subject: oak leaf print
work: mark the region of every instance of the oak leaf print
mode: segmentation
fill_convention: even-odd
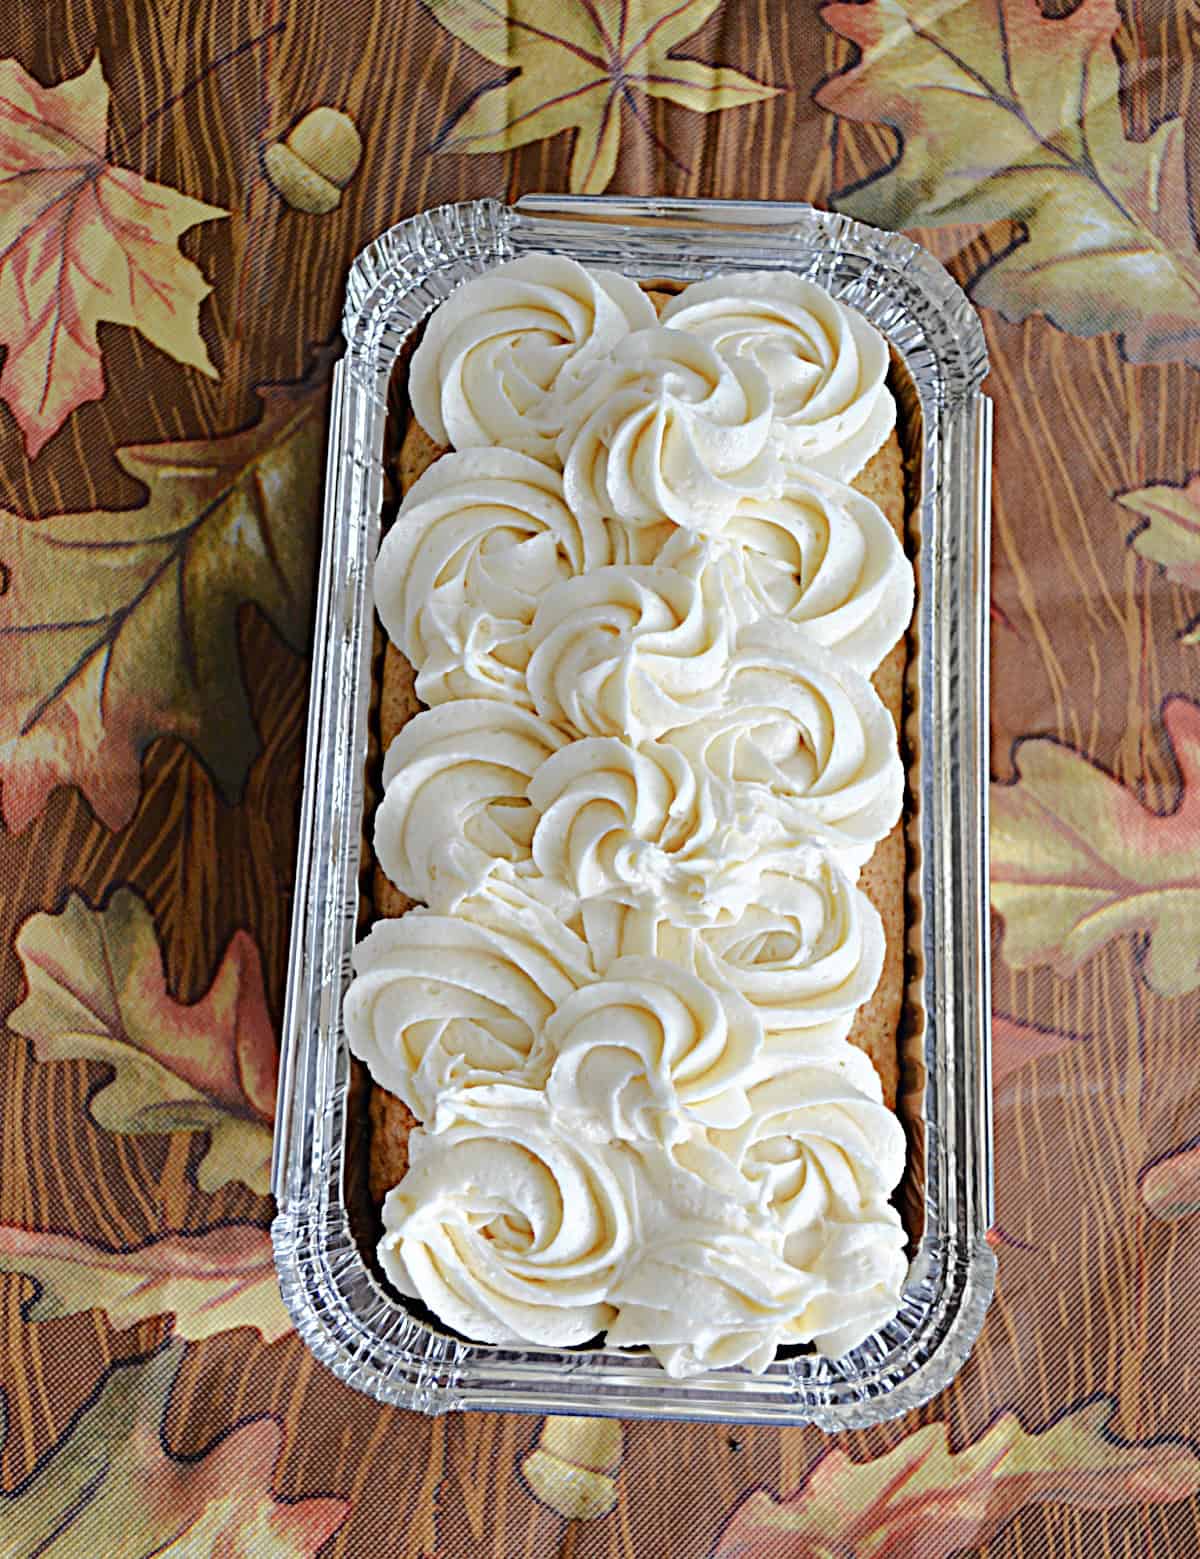
[[[263,416],[253,427],[213,439],[133,446],[117,451],[120,465],[147,488],[148,500],[139,508],[66,514],[33,521],[0,510],[0,803],[7,826],[18,830],[36,816],[57,784],[78,784],[101,821],[114,830],[128,823],[139,797],[141,752],[157,736],[171,733],[189,742],[207,765],[227,800],[236,800],[258,741],[242,681],[237,619],[243,602],[254,603],[293,651],[302,652],[307,642],[322,475],[326,398],[324,384],[262,387]]]
[[[162,956],[149,908],[133,891],[122,888],[102,910],[90,909],[79,894],[71,894],[61,914],[37,913],[25,921],[14,942],[29,990],[7,1021],[11,1030],[32,1040],[39,1062],[81,1058],[111,1066],[114,1076],[90,1097],[90,1112],[99,1126],[119,1133],[206,1132],[210,1141],[196,1173],[200,1188],[209,1193],[236,1179],[260,1195],[268,1191],[277,1068],[275,1037],[267,1008],[259,952],[246,931],[234,933],[206,996],[191,1006],[178,1003],[168,992]]]
[[[1200,366],[1200,261],[1188,214],[1183,122],[1170,118],[1142,143],[1125,138],[1113,38],[1121,23],[1115,0],[1084,0],[1065,17],[1047,18],[1036,0],[869,0],[829,5],[821,13],[827,24],[862,50],[860,63],[822,85],[817,101],[847,119],[888,124],[898,130],[903,147],[895,165],[835,198],[838,209],[889,228],[987,223],[1003,219],[1022,224],[1023,237],[974,278],[972,297],[1015,321],[1040,313],[1064,330],[1087,336],[1119,331],[1127,356],[1137,363],[1183,359]]]
[[[1200,987],[1200,706],[1177,696],[1164,704],[1163,719],[1182,783],[1176,807],[1165,815],[1146,808],[1134,793],[1082,755],[1050,738],[1025,739],[1016,752],[1017,782],[991,786],[991,903],[1004,920],[1003,956],[1013,968],[1048,965],[1066,975],[1115,936],[1133,932],[1145,936],[1144,972],[1149,985],[1162,996],[1178,996]]]
[[[855,1559],[939,1559],[988,1541],[1022,1507],[1035,1502],[1051,1502],[1093,1510],[1114,1509],[1135,1503],[1168,1503],[1190,1498],[1200,1491],[1200,1459],[1184,1444],[1162,1440],[1143,1444],[1119,1440],[1106,1429],[1115,1404],[1101,1397],[1072,1410],[1043,1432],[1028,1433],[1012,1413],[1003,1414],[979,1440],[953,1453],[944,1423],[928,1423],[872,1462],[856,1463],[840,1448],[824,1454],[796,1495],[779,1502],[763,1491],[752,1493],[734,1514],[718,1544],[714,1559],[830,1559],[833,1554],[853,1555]]]
[[[1054,1030],[997,1013],[992,1016],[992,1080],[994,1087],[1011,1074],[1045,1057],[1056,1054],[1079,1040],[1078,1036]]]
[[[1133,538],[1132,546],[1139,555],[1162,567],[1173,582],[1200,591],[1200,475],[1194,475],[1184,487],[1156,485],[1118,495],[1118,500],[1123,506],[1144,517],[1147,523]],[[1184,635],[1186,642],[1200,641],[1200,623]]]
[[[341,1498],[309,1497],[291,1501],[277,1497],[271,1490],[283,1438],[279,1421],[268,1415],[242,1422],[198,1457],[178,1460],[167,1448],[163,1428],[170,1396],[184,1349],[176,1343],[141,1363],[117,1365],[56,1446],[13,1491],[0,1494],[0,1531],[17,1546],[0,1545],[2,1553],[67,1559],[101,1554],[116,1559],[189,1559],[207,1556],[271,1555],[273,1559],[310,1559],[345,1522],[350,1503]]]
[[[267,1343],[290,1332],[292,1324],[279,1292],[269,1231],[251,1224],[232,1224],[197,1234],[169,1233],[133,1250],[105,1251],[87,1241],[65,1235],[0,1225],[0,1272],[19,1273],[35,1286],[22,1306],[22,1319],[36,1323],[100,1308],[105,1311],[111,1324],[119,1330],[170,1311],[174,1316],[174,1335],[195,1342],[241,1326],[253,1326]]]
[[[29,456],[33,458],[79,404],[104,396],[105,383],[98,327],[103,321],[131,327],[176,360],[217,377],[199,330],[199,305],[212,289],[197,266],[180,253],[177,240],[191,227],[229,214],[110,162],[106,154],[109,90],[98,53],[83,73],[56,86],[44,88],[13,59],[0,60],[0,340],[6,347],[0,390],[22,428]]]
[[[620,0],[561,0],[549,7],[540,0],[511,0],[503,7],[486,0],[422,0],[439,24],[510,76],[471,98],[438,135],[437,150],[471,153],[502,152],[570,130],[575,132],[568,184],[573,192],[597,193],[605,190],[615,170],[624,117],[637,132],[652,139],[645,98],[665,98],[693,111],[709,113],[766,100],[780,91],[732,69],[678,56],[673,52],[705,24],[721,0],[645,0],[633,7]]]

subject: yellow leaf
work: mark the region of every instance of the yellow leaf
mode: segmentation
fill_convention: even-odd
[[[1180,799],[1173,811],[1161,815],[1143,806],[1132,792],[1079,753],[1049,738],[1026,739],[1017,751],[1018,782],[992,786],[991,901],[1005,922],[1003,955],[1014,968],[1045,964],[1067,974],[1115,936],[1135,932],[1147,937],[1145,973],[1150,986],[1163,996],[1181,995],[1200,987],[1200,706],[1177,696],[1166,703],[1163,719],[1181,775]]]
[[[504,151],[572,129],[575,133],[568,183],[575,192],[596,193],[606,188],[615,171],[624,115],[635,120],[642,134],[650,135],[645,97],[667,98],[695,112],[714,112],[763,100],[779,91],[732,68],[672,57],[672,49],[696,32],[715,10],[720,0],[646,0],[636,5],[624,0],[566,0],[551,8],[534,0],[510,0],[505,9],[483,0],[424,0],[426,7],[445,28],[488,60],[518,74],[475,97],[452,117],[437,139],[438,150],[475,153]]]
[[[1064,16],[1048,18],[1035,0],[869,0],[825,6],[823,20],[862,50],[858,64],[826,82],[817,95],[820,105],[851,120],[889,124],[900,133],[901,154],[891,167],[835,200],[840,210],[886,227],[939,226],[1009,220],[1023,224],[1025,237],[976,275],[972,296],[1012,320],[1040,312],[1061,328],[1083,335],[1120,331],[1127,356],[1138,362],[1184,359],[1200,364],[1200,264],[1189,220],[1182,121],[1168,119],[1143,143],[1125,139],[1113,39],[1121,24],[1114,0],[1085,0]]]
[[[1174,582],[1200,590],[1200,475],[1196,475],[1182,488],[1158,485],[1122,494],[1118,500],[1123,506],[1145,517],[1149,524],[1133,538],[1133,549],[1141,556],[1162,566]]]

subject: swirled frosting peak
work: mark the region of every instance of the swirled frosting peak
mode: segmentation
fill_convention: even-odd
[[[566,257],[532,253],[506,263],[464,284],[433,314],[411,363],[409,391],[416,418],[434,440],[461,449],[495,444],[553,462],[561,423],[560,400],[553,392],[564,389],[592,360],[610,351],[627,333],[655,324],[654,306],[635,284],[614,272],[587,270]]]
[[[498,448],[448,454],[428,468],[411,488],[381,546],[375,568],[375,604],[388,633],[417,671],[416,692],[425,703],[436,704],[451,698],[493,697],[529,706],[524,674],[530,651],[528,636],[539,599],[556,584],[612,562],[611,536],[601,522],[577,518],[563,501],[561,475],[529,456]]]
[[[753,272],[718,276],[689,286],[663,308],[662,324],[703,341],[727,361],[752,362],[765,376],[772,394],[772,431],[778,447],[788,460],[845,481],[851,480],[887,439],[895,423],[895,402],[885,383],[889,360],[887,345],[877,330],[860,314],[837,301],[819,285],[785,272]]]
[[[769,383],[759,367],[746,357],[721,357],[702,340],[679,331],[654,328],[628,335],[592,373],[572,383],[572,394],[562,400],[563,430],[558,439],[567,502],[576,513],[612,517],[635,527],[667,521],[698,530],[719,531],[740,498],[776,491],[782,476],[770,444],[773,401]]]

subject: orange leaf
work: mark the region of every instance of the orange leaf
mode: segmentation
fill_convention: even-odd
[[[1076,1408],[1041,1433],[1027,1433],[1013,1413],[1003,1414],[979,1440],[956,1453],[951,1451],[945,1423],[926,1424],[872,1462],[856,1463],[840,1448],[825,1453],[795,1496],[780,1502],[759,1490],[736,1510],[718,1545],[714,1559],[827,1559],[843,1554],[859,1559],[939,1559],[989,1540],[1023,1505],[1045,1501],[1096,1510],[1187,1499],[1200,1491],[1200,1462],[1188,1446],[1163,1440],[1143,1444],[1118,1440],[1106,1427],[1115,1406],[1105,1397]]]
[[[38,814],[56,783],[77,783],[103,822],[115,829],[129,821],[139,796],[141,752],[156,737],[169,732],[189,741],[205,761],[226,799],[235,800],[258,740],[245,694],[238,642],[238,616],[243,603],[253,602],[292,649],[301,653],[308,637],[323,454],[326,400],[323,356],[308,382],[259,388],[265,406],[258,424],[214,439],[123,447],[116,458],[149,492],[140,508],[80,512],[31,521],[0,510],[0,768],[4,820],[17,830]]]
[[[175,1131],[206,1131],[211,1140],[197,1172],[200,1189],[212,1192],[235,1178],[262,1195],[268,1188],[277,1060],[274,1032],[267,1010],[259,951],[246,931],[234,933],[206,997],[192,1006],[181,1005],[168,994],[163,963],[150,910],[134,892],[122,888],[101,911],[90,909],[79,894],[72,894],[60,914],[38,913],[26,920],[13,944],[24,968],[29,993],[8,1019],[10,1029],[32,1040],[39,1062],[81,1058],[113,1067],[114,1077],[90,1096],[91,1116],[108,1131],[138,1134]]]
[[[1082,755],[1047,737],[1024,740],[1017,751],[1018,782],[992,785],[991,902],[1005,922],[1004,957],[1015,968],[1046,964],[1066,975],[1116,935],[1134,932],[1146,935],[1145,976],[1154,991],[1169,997],[1200,988],[1200,706],[1178,696],[1166,701],[1162,718],[1180,770],[1181,789],[1175,810],[1163,815],[1144,807],[1135,794]]]
[[[1009,221],[1022,224],[1018,240],[976,272],[972,285],[973,299],[1015,321],[1040,313],[1062,329],[1088,336],[1119,331],[1125,352],[1135,363],[1184,359],[1200,366],[1200,266],[1189,218],[1183,121],[1168,118],[1143,142],[1125,138],[1113,39],[1123,25],[1115,0],[1083,0],[1064,14],[1049,18],[1036,0],[869,0],[825,6],[822,19],[861,50],[860,62],[824,83],[817,96],[822,107],[851,120],[891,125],[901,136],[901,154],[885,170],[835,198],[837,207],[884,227],[940,227]]]
[[[24,1321],[39,1322],[101,1308],[117,1330],[168,1312],[174,1313],[174,1334],[190,1341],[200,1340],[242,1326],[253,1326],[267,1343],[284,1335],[293,1325],[280,1297],[269,1231],[253,1224],[221,1225],[199,1234],[170,1233],[132,1250],[108,1251],[67,1235],[0,1225],[0,1272],[15,1272],[37,1285],[34,1295],[21,1306]]]
[[[273,1559],[310,1559],[344,1523],[350,1504],[341,1498],[281,1499],[271,1491],[284,1433],[276,1419],[267,1415],[241,1422],[201,1454],[182,1461],[168,1452],[163,1431],[171,1392],[185,1350],[175,1344],[144,1361],[115,1367],[60,1441],[21,1485],[0,1495],[0,1529],[18,1545],[5,1553],[90,1556],[111,1555],[124,1559],[165,1559],[169,1556],[269,1556]]]
[[[103,397],[105,386],[97,326],[104,321],[130,326],[175,359],[217,377],[199,332],[199,306],[211,289],[198,268],[178,251],[178,238],[195,224],[227,216],[226,212],[107,162],[106,133],[109,91],[98,54],[84,73],[55,87],[43,88],[13,59],[0,60],[0,341],[7,345],[0,390],[22,428],[31,459],[79,404]]]

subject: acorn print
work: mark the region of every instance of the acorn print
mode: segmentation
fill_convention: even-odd
[[[620,1423],[608,1419],[552,1416],[545,1419],[537,1447],[525,1458],[521,1469],[531,1490],[540,1501],[567,1520],[590,1521],[608,1514],[617,1502],[615,1475],[622,1459],[622,1431]]]
[[[342,191],[352,179],[361,159],[362,141],[354,121],[345,113],[326,105],[311,110],[296,123],[285,139],[267,147],[264,154],[265,168],[271,184],[288,204],[299,210],[313,214],[323,214],[333,210],[340,202]]]

